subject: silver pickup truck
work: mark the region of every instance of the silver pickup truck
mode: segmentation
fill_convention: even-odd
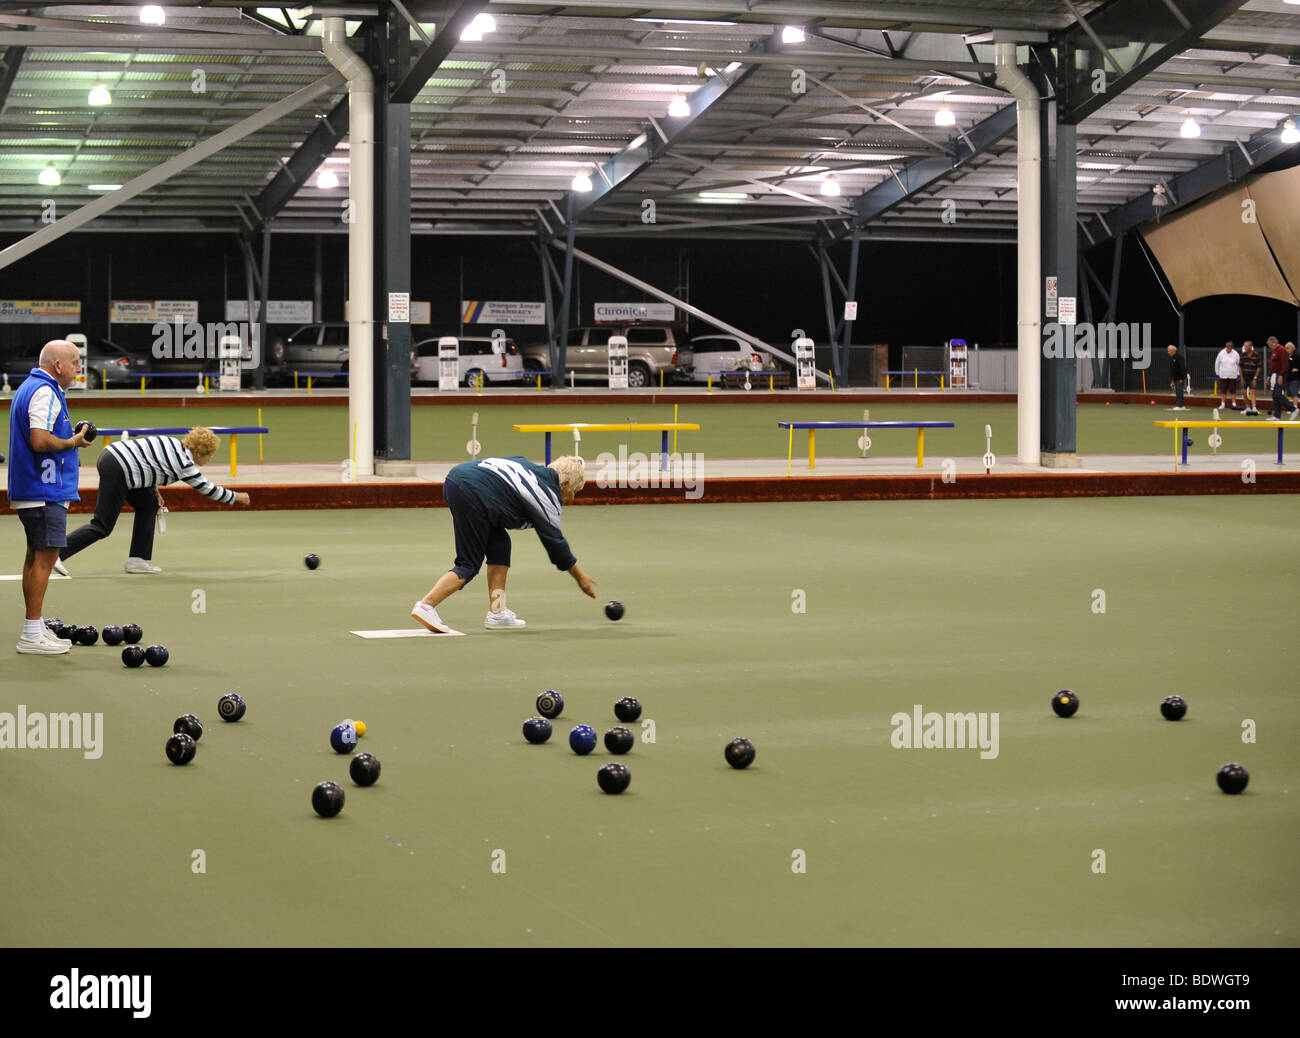
[[[565,378],[571,371],[579,380],[604,380],[608,374],[608,341],[611,336],[624,335],[628,340],[628,388],[646,388],[657,385],[662,381],[667,384],[679,379],[689,379],[690,372],[678,365],[678,349],[689,341],[682,326],[670,324],[637,324],[623,325],[610,324],[570,328],[565,360]],[[526,370],[532,372],[549,371],[551,362],[547,343],[520,346]]]

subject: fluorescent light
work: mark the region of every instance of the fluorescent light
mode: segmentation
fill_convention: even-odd
[[[954,126],[956,122],[955,116],[946,102],[936,111],[934,119],[936,126]]]
[[[61,176],[51,161],[43,168],[38,177],[38,181],[41,185],[54,187],[61,185]]]
[[[719,21],[688,19],[642,17],[630,19],[636,22],[662,24],[703,25],[724,26],[732,26],[737,23],[726,21]]]
[[[677,93],[672,96],[667,113],[669,117],[676,118],[683,118],[690,115],[690,108],[685,96],[681,93]]]
[[[571,185],[573,190],[580,193],[586,193],[593,190],[592,180],[585,169],[579,172],[574,178]]]
[[[823,180],[821,186],[821,195],[829,197],[838,197],[841,193],[840,185],[834,174],[828,173]]]
[[[88,104],[92,106],[102,106],[111,105],[112,101],[111,94],[101,80],[97,80],[88,95]]]
[[[784,26],[782,34],[782,43],[800,43],[805,42],[806,37],[803,29],[795,26]]]
[[[121,188],[122,184],[88,184],[88,190],[102,192],[109,192],[117,190]]]
[[[164,9],[160,6],[156,5],[146,5],[140,10],[139,19],[142,24],[153,25],[161,25],[165,24],[166,18]]]
[[[494,18],[488,14],[482,13],[475,17],[468,27],[462,33],[460,39],[464,41],[481,41],[485,33],[495,31],[496,25]]]
[[[748,193],[740,192],[712,191],[706,190],[699,192],[699,197],[710,199],[728,199],[732,200],[741,199],[748,199]]]
[[[1294,120],[1289,119],[1284,122],[1281,134],[1281,142],[1287,144],[1292,144],[1300,142],[1300,129],[1298,129]],[[1296,0],[1296,4],[1300,4],[1300,0]]]
[[[1180,131],[1182,138],[1197,138],[1201,136],[1201,127],[1189,113],[1182,126]]]
[[[319,174],[317,180],[317,187],[326,190],[337,188],[340,184],[337,176],[331,169],[324,169]]]

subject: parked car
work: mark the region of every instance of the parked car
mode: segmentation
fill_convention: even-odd
[[[85,367],[88,386],[92,389],[137,383],[141,375],[150,371],[151,365],[148,359],[133,355],[119,345],[109,340],[100,338],[87,340],[87,361]]]
[[[269,372],[291,379],[294,371],[313,372],[338,372],[347,370],[349,350],[349,325],[345,322],[318,322],[299,327],[286,337],[275,336],[271,341],[266,360]]]
[[[665,381],[673,381],[687,376],[679,364],[679,350],[686,342],[685,328],[675,324],[609,324],[570,328],[565,361],[565,372],[572,371],[578,380],[605,380],[608,374],[608,340],[615,335],[624,335],[628,340],[628,388],[645,388],[659,383],[661,372]],[[529,372],[549,371],[551,361],[547,343],[522,346],[524,365]]]
[[[760,371],[767,370],[780,370],[781,366],[771,354],[753,347],[750,343],[735,336],[726,334],[712,334],[693,338],[688,348],[679,353],[679,360],[682,366],[691,368],[690,381],[704,383],[711,379],[718,382],[721,372],[740,370]]]
[[[484,385],[509,382],[519,382],[527,378],[520,349],[513,339],[495,340],[488,337],[468,336],[458,338],[459,362],[459,382],[469,387],[481,374]],[[431,383],[439,381],[439,339],[435,337],[413,344],[411,352],[411,383]],[[497,340],[505,343],[498,353]]]

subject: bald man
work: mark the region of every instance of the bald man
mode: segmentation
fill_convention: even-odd
[[[54,655],[68,652],[72,642],[54,637],[45,627],[42,616],[43,603],[52,568],[66,542],[67,507],[78,498],[79,461],[77,449],[86,445],[83,431],[73,432],[64,393],[81,371],[79,348],[65,340],[54,340],[43,346],[38,363],[14,394],[10,411],[10,459],[8,471],[8,495],[10,506],[17,512],[26,532],[27,548],[21,583],[26,607],[24,628],[16,649],[21,654]]]

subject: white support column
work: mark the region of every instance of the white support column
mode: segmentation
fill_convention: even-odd
[[[1041,366],[1042,350],[1041,321],[1043,283],[1041,274],[1041,145],[1038,90],[1016,64],[1016,44],[999,42],[995,46],[995,65],[999,82],[1015,96],[1017,103],[1017,181],[1018,347],[1017,430],[1018,460],[1021,464],[1038,465],[1041,460]]]
[[[368,66],[347,43],[345,21],[340,17],[327,17],[322,20],[322,50],[333,66],[347,78],[349,89],[349,251],[348,280],[349,370],[349,404],[348,449],[356,455],[356,476],[374,475],[374,327],[373,323],[374,213],[374,142],[373,77]]]

